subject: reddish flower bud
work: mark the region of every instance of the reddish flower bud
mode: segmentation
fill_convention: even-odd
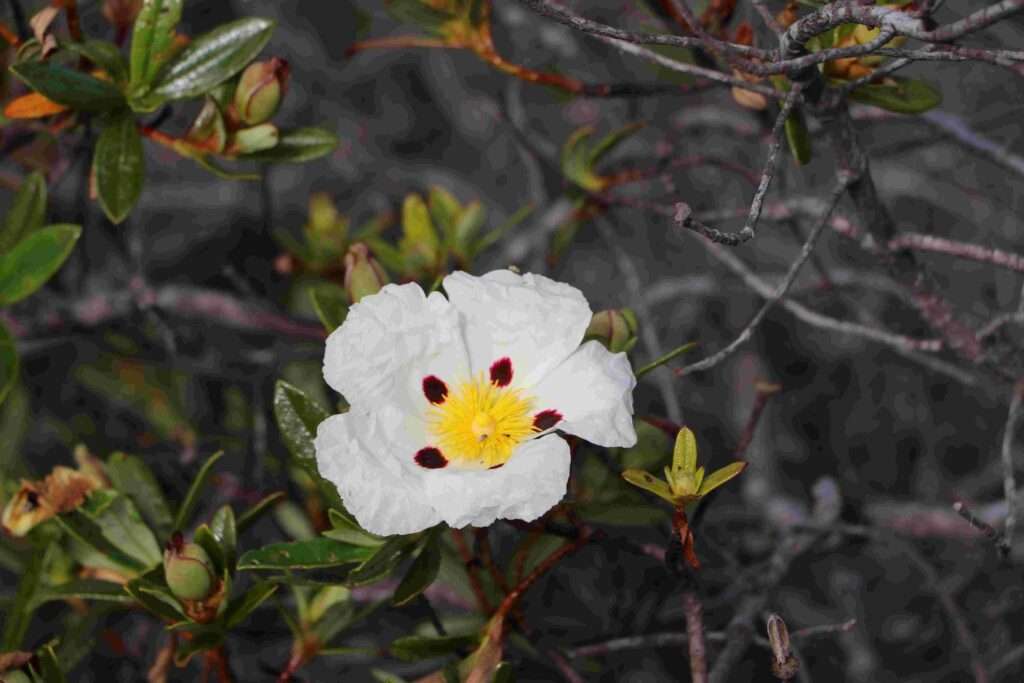
[[[239,119],[247,125],[253,126],[269,120],[277,111],[286,91],[290,69],[287,62],[276,57],[268,61],[253,63],[246,68],[241,77],[236,90],[234,103]]]

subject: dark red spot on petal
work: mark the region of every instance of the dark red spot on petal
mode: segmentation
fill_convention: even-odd
[[[506,386],[512,381],[513,371],[511,360],[507,357],[503,357],[492,364],[490,368],[490,381],[494,384],[500,387]]]
[[[534,428],[540,431],[544,431],[553,427],[564,418],[557,410],[548,409],[536,414],[533,422]]]
[[[426,447],[421,449],[416,453],[415,458],[416,463],[422,467],[429,469],[437,469],[445,467],[448,463],[447,459],[443,455],[440,450],[434,447]]]
[[[489,467],[488,469],[491,470],[497,469],[503,467],[505,463],[500,463]]]
[[[436,376],[431,375],[424,378],[422,382],[422,386],[423,392],[428,401],[433,404],[442,404],[445,400],[448,393],[448,389],[445,383]]]

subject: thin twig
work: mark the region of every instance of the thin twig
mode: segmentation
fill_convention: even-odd
[[[1003,558],[1009,558],[1012,549],[1013,537],[1015,532],[1017,511],[1016,489],[1013,456],[1013,443],[1020,419],[1022,403],[1024,399],[1024,377],[1014,385],[1007,418],[1003,434],[1001,454],[1003,469],[1004,497],[1007,504],[1007,513],[1003,535],[1003,543],[1000,547]]]
[[[978,530],[989,540],[994,543],[1001,556],[1006,557],[1009,553],[1009,548],[1006,543],[1005,539],[1005,535],[1000,533],[990,524],[975,515],[966,504],[961,501],[956,501],[953,505],[953,510],[965,520],[972,527]]]
[[[707,664],[705,648],[703,618],[703,609],[700,600],[695,591],[686,589],[682,596],[687,633],[691,679],[691,683],[707,683]]]

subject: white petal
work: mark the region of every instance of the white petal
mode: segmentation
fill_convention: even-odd
[[[379,293],[366,297],[351,307],[344,323],[328,337],[323,370],[327,383],[342,394],[351,405],[371,408],[383,402],[396,403],[407,413],[420,414],[429,406],[422,389],[423,377],[436,375],[450,385],[465,378],[468,371],[468,359],[460,333],[457,312],[441,294],[435,292],[428,297],[416,283],[404,285],[387,285]]]
[[[474,373],[487,372],[493,362],[503,357],[509,357],[513,365],[513,385],[530,386],[565,359],[579,344],[591,319],[591,310],[582,293],[574,287],[534,274],[519,275],[508,270],[497,270],[478,278],[463,272],[452,273],[444,279],[443,286],[452,304],[464,317],[463,322],[471,369]]]
[[[420,473],[398,461],[396,453],[408,450],[408,443],[396,443],[394,425],[388,425],[385,418],[354,409],[347,413],[330,417],[319,425],[315,442],[317,462],[320,474],[336,486],[346,507],[364,529],[378,535],[408,534],[433,526],[440,522],[440,515],[426,500],[423,494]],[[415,451],[410,451],[407,456],[410,464]]]
[[[537,410],[557,410],[564,418],[555,428],[580,437],[592,443],[607,447],[628,447],[637,443],[632,417],[633,413],[632,392],[637,382],[625,353],[611,353],[597,341],[588,341],[533,388]]]
[[[498,519],[534,520],[556,505],[565,495],[571,462],[568,444],[558,435],[552,434],[522,443],[503,467],[491,470],[429,470],[422,479],[425,497],[444,521],[453,528],[461,528],[467,525],[486,526]]]

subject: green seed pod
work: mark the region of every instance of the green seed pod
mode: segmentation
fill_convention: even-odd
[[[198,601],[209,597],[214,591],[217,580],[213,570],[213,564],[209,556],[201,546],[193,543],[184,543],[180,533],[175,533],[164,552],[164,567],[166,582],[175,596],[183,600]]]
[[[629,309],[622,309],[604,310],[593,314],[592,320],[585,334],[585,339],[594,339],[600,342],[613,352],[627,352],[636,344],[637,321],[634,313]]]
[[[286,91],[290,69],[287,62],[277,57],[268,61],[252,63],[243,73],[236,90],[234,103],[239,119],[250,126],[262,123],[270,119],[277,111]]]
[[[351,303],[355,303],[364,297],[379,292],[383,286],[389,283],[390,279],[378,261],[374,258],[365,244],[355,243],[349,249],[345,256],[344,263],[345,267],[344,282],[344,287]]]

